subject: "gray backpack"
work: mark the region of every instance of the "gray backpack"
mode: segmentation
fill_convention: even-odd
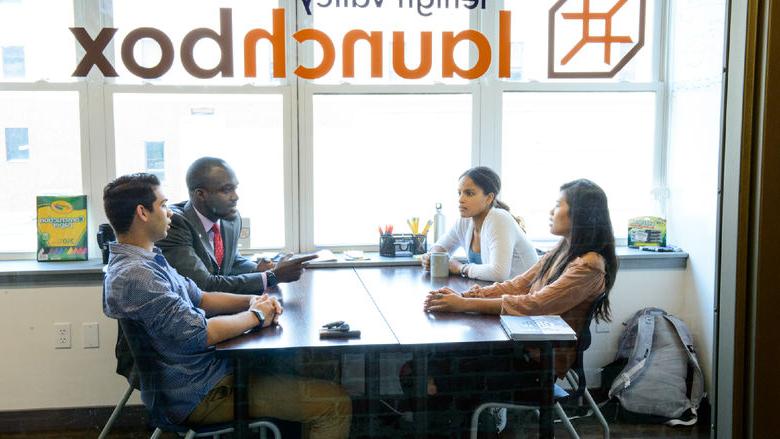
[[[631,412],[665,418],[668,425],[693,425],[696,421],[696,411],[702,399],[705,395],[703,375],[695,354],[692,335],[683,321],[658,308],[646,308],[639,311],[625,324],[626,328],[620,338],[617,356],[618,360],[627,360],[627,364],[614,380],[609,391],[610,398],[617,398],[623,408]],[[679,419],[690,409],[685,420]]]

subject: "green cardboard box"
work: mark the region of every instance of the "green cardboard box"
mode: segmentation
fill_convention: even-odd
[[[627,243],[629,247],[638,247],[655,246],[666,247],[666,220],[660,217],[648,216],[640,217],[630,218],[628,226],[628,234]]]
[[[87,260],[88,256],[87,241],[87,199],[85,195],[79,196],[37,196],[37,261],[60,261]]]

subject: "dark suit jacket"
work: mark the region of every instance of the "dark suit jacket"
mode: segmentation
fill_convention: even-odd
[[[201,290],[238,293],[259,293],[263,288],[263,274],[256,271],[256,264],[238,253],[238,242],[241,226],[240,215],[233,220],[221,220],[221,231],[224,247],[223,265],[221,270],[217,266],[212,247],[198,215],[191,203],[187,201],[170,206],[173,212],[171,227],[166,238],[156,243],[168,261],[180,274],[193,280]]]

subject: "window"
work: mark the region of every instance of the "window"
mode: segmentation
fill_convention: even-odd
[[[163,182],[165,179],[165,142],[161,141],[146,141],[145,144],[146,166],[146,171],[155,175]]]
[[[405,222],[408,217],[420,217],[422,222],[433,217],[436,202],[442,202],[450,219],[457,213],[457,179],[470,164],[472,107],[470,95],[364,95],[348,96],[328,95],[314,96],[314,180],[313,189],[315,226],[314,241],[316,246],[362,245],[378,245],[377,225],[394,224],[396,233],[410,233]]]
[[[555,93],[506,93],[504,97],[503,124],[502,182],[504,186],[504,198],[515,212],[526,218],[529,233],[536,239],[558,239],[548,233],[548,214],[558,196],[560,184],[579,178],[588,178],[600,185],[608,195],[612,222],[616,237],[626,238],[628,219],[652,210],[655,204],[652,197],[653,181],[655,97],[653,93],[607,93],[603,92]],[[541,163],[546,166],[534,166]]]
[[[442,75],[443,43],[443,32],[457,33],[470,29],[470,10],[457,3],[459,8],[441,9],[425,12],[431,15],[425,16],[399,2],[384,2],[380,13],[370,8],[342,8],[332,7],[315,9],[310,25],[328,35],[336,47],[333,66],[327,75],[315,82],[322,83],[369,83],[373,84],[402,83],[466,83],[467,81],[457,76],[449,78]],[[312,66],[322,61],[323,53],[320,45],[307,42],[301,45],[306,66]],[[454,59],[457,66],[465,69],[469,67],[469,42],[461,42],[454,47]],[[409,70],[419,70],[426,73],[422,78],[413,80],[405,79],[395,70],[396,62]],[[371,44],[362,38],[351,44],[345,38],[346,33],[353,30],[362,31],[377,39]],[[430,32],[430,49],[426,51],[422,47],[423,32]],[[378,71],[372,71],[372,55],[381,53]],[[355,53],[352,57],[346,56],[344,46],[350,46]],[[394,51],[396,42],[403,45],[404,50],[397,55]],[[346,74],[345,64],[355,69],[352,78]],[[426,68],[423,57],[430,58],[430,65]],[[299,13],[306,14],[300,6]],[[402,38],[395,38],[398,32]]]
[[[653,0],[646,1],[644,46],[637,53],[614,78],[586,79],[566,79],[548,78],[549,16],[551,8],[557,4],[558,0],[504,0],[504,9],[511,12],[511,66],[513,74],[509,81],[557,83],[564,82],[593,83],[641,82],[651,81],[656,77],[657,67],[654,57],[656,39],[659,35],[655,20],[655,14],[660,2]],[[555,31],[556,55],[565,54],[582,38],[582,19],[563,22],[557,21]],[[610,20],[612,36],[627,35],[635,39],[637,34],[636,23],[629,19],[638,16],[639,1],[630,1]],[[583,55],[571,59],[568,65],[576,65],[578,70],[597,70],[603,63],[604,44],[589,44],[582,48]],[[588,23],[590,36],[601,37],[606,32],[604,19],[591,18]],[[564,3],[560,12],[576,14],[581,12],[584,6],[582,0]],[[619,59],[631,48],[632,44],[614,44],[610,46],[612,58]],[[617,2],[592,1],[589,6],[591,13],[604,12]]]
[[[326,75],[308,83],[298,82],[304,102],[313,102],[300,123],[305,127],[310,123],[311,131],[303,131],[302,150],[312,152],[301,159],[311,161],[311,179],[302,181],[303,203],[310,197],[312,207],[302,204],[301,248],[365,246],[377,248],[378,242],[377,225],[393,224],[397,233],[409,233],[406,218],[419,217],[422,223],[434,216],[436,203],[442,203],[447,219],[457,218],[457,181],[460,174],[471,166],[475,135],[473,120],[480,110],[474,108],[474,86],[459,75],[443,75],[443,33],[468,31],[477,13],[459,4],[458,8],[418,10],[400,2],[384,2],[381,11],[370,8],[316,8],[310,17],[300,4],[297,13],[304,18],[304,25],[326,32],[336,47],[333,66]],[[471,43],[464,41],[454,46],[452,57],[456,66],[465,70],[474,66],[470,54]],[[323,53],[319,45],[304,43],[298,50],[305,66],[313,66],[322,61]],[[352,46],[346,36],[351,29],[375,38],[374,43],[359,38]],[[423,32],[430,32],[430,48],[425,50]],[[411,71],[419,71],[420,79],[407,79]],[[351,57],[344,46],[355,47]],[[403,50],[394,51],[402,43]],[[411,84],[415,90],[404,89]]]
[[[320,247],[376,247],[376,225],[391,223],[402,233],[409,217],[431,218],[435,204],[441,202],[450,225],[457,217],[457,179],[465,169],[479,164],[493,167],[503,175],[503,199],[526,220],[531,238],[548,240],[547,214],[562,182],[579,177],[592,178],[608,192],[617,237],[624,236],[627,217],[665,213],[665,112],[670,98],[666,92],[661,18],[669,7],[668,1],[646,0],[645,45],[614,78],[548,78],[548,16],[556,0],[521,0],[485,2],[486,8],[469,9],[466,2],[432,3],[398,2],[370,3],[366,8],[311,2],[311,16],[303,2],[291,0],[260,1],[228,0],[218,2],[178,0],[125,2],[101,0],[99,14],[82,14],[94,2],[50,0],[44,4],[54,12],[40,16],[30,2],[0,2],[0,46],[15,78],[2,77],[0,96],[46,101],[64,93],[73,107],[57,109],[80,124],[66,140],[70,168],[85,170],[70,191],[90,194],[91,208],[100,212],[100,191],[108,180],[128,172],[149,171],[161,177],[167,197],[174,203],[187,199],[184,175],[191,162],[202,155],[225,158],[238,172],[241,215],[252,219],[252,249],[281,248],[305,252]],[[82,26],[94,37],[104,26],[120,29],[103,52],[120,76],[104,79],[93,66],[90,82],[70,76],[84,53],[67,28]],[[21,168],[20,162],[58,164],[41,147],[56,127],[20,119],[15,100],[8,103],[0,127],[27,127],[34,139],[6,148],[6,165]],[[285,9],[284,78],[275,78],[274,46],[266,38],[245,49],[244,38],[253,29],[273,30],[275,7]],[[307,27],[321,31],[334,43],[333,65],[319,77],[308,81],[293,73],[298,66],[313,68],[325,58],[321,46],[311,41],[297,43],[290,35]],[[477,69],[483,54],[478,44],[463,40],[448,49],[444,36],[471,30],[484,36],[492,49],[490,70],[474,81],[446,71]],[[212,78],[199,78],[182,62],[184,38],[195,29],[208,30],[192,47],[191,61],[201,70],[215,69]],[[130,50],[123,55],[122,48],[134,30],[146,27],[159,28],[170,40],[174,55],[164,54],[163,39],[146,37],[127,43]],[[510,45],[509,78],[498,78],[499,42]],[[137,71],[160,64],[166,55],[172,66],[158,78],[140,78]],[[245,77],[244,49],[256,51],[255,77]],[[563,47],[582,33],[576,26],[562,31],[555,44]],[[503,40],[498,10],[511,11],[509,40]],[[403,77],[420,66],[430,49],[430,65],[418,80]],[[21,29],[41,20],[45,35],[33,36]],[[613,22],[614,33],[628,32],[625,16]],[[630,47],[614,44],[611,55],[624,56]],[[50,112],[33,110],[28,115],[50,120]],[[579,9],[584,2],[571,0],[564,7]],[[224,69],[227,54],[232,56],[232,73]],[[604,26],[594,22],[592,33],[607,31]],[[33,152],[20,145],[32,142],[37,146]],[[595,10],[607,3],[589,2]],[[431,48],[423,44],[430,31]],[[402,35],[405,47],[395,51]]]
[[[25,64],[24,47],[2,47],[3,65],[3,76],[6,78],[19,78],[25,76]]]
[[[77,92],[21,92],[0,91],[0,123],[6,127],[0,131],[4,138],[6,161],[0,161],[0,187],[13,189],[0,192],[0,205],[4,206],[5,227],[0,230],[0,250],[5,253],[35,253],[36,219],[35,199],[36,195],[83,195],[80,139],[79,98]],[[100,204],[93,204],[89,209],[100,209]]]
[[[28,82],[45,81],[49,83],[72,83],[76,81],[71,75],[76,66],[77,44],[69,28],[74,26],[74,1],[52,0],[37,0],[35,1],[0,1],[0,48],[2,48],[2,75],[0,81],[7,82]]]
[[[588,178],[600,185],[609,197],[613,227],[617,238],[626,238],[628,218],[649,215],[664,216],[664,199],[655,195],[664,193],[662,176],[663,139],[658,137],[661,111],[665,106],[660,59],[655,50],[660,40],[660,27],[655,19],[663,3],[651,0],[646,1],[644,45],[613,78],[548,78],[549,39],[538,36],[555,34],[555,59],[573,48],[582,37],[583,25],[555,22],[555,30],[549,30],[549,13],[553,5],[562,5],[562,12],[578,12],[587,7],[596,12],[614,3],[573,1],[563,4],[550,0],[521,0],[504,3],[511,12],[511,78],[501,82],[502,104],[497,113],[501,115],[501,170],[505,199],[516,212],[526,219],[529,236],[538,240],[558,239],[548,233],[548,215],[562,183],[579,178]],[[610,44],[611,63],[626,56],[637,40],[636,24],[628,18],[639,16],[639,2],[627,2],[627,10],[614,15],[609,33],[628,36],[632,43]],[[605,44],[586,44],[574,61],[580,59],[579,71],[599,71],[605,64]],[[588,32],[595,36],[608,32],[602,19],[590,19]]]
[[[136,0],[132,1],[113,1],[113,26],[119,29],[114,38],[114,49],[113,57],[116,61],[114,65],[118,74],[116,81],[121,84],[148,83],[161,84],[276,85],[283,83],[282,79],[273,78],[273,57],[270,43],[266,39],[256,43],[256,77],[245,77],[244,55],[244,36],[252,29],[273,30],[272,9],[278,6],[278,1],[260,1],[228,0],[216,2],[209,1],[169,0],[162,2],[154,0]],[[159,78],[143,79],[130,70],[121,52],[121,48],[130,32],[143,27],[151,27],[161,30],[172,43],[171,67]],[[194,45],[191,51],[192,64],[197,68],[208,70],[218,67],[223,62],[232,66],[232,73],[214,73],[213,77],[206,79],[196,78],[183,64],[182,40],[194,29],[210,29],[216,37],[201,38]],[[132,47],[133,59],[140,67],[151,68],[161,63],[163,55],[160,42],[150,38],[141,38]],[[221,25],[221,9],[226,10],[231,28],[223,29]],[[232,32],[232,40],[226,37],[228,30]]]
[[[188,197],[185,179],[187,168],[195,159],[205,156],[219,157],[227,161],[235,170],[239,181],[239,209],[242,215],[251,218],[251,224],[255,231],[251,235],[253,248],[280,248],[285,246],[284,162],[283,97],[275,94],[223,94],[114,93],[114,122],[116,157],[116,175],[143,171],[155,173],[161,178],[165,194],[172,203],[185,201]],[[165,139],[165,141],[149,141],[145,139]]]
[[[6,160],[9,161],[13,161],[28,160],[30,155],[29,152],[29,136],[27,128],[5,128]]]

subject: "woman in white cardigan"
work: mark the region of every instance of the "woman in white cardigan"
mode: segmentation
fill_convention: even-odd
[[[435,252],[446,252],[451,255],[460,247],[464,248],[468,255],[468,263],[463,263],[450,257],[449,267],[450,273],[465,277],[498,282],[507,280],[525,272],[537,261],[537,253],[520,226],[520,220],[511,214],[507,205],[497,199],[501,186],[500,178],[492,169],[482,166],[469,169],[461,175],[458,186],[460,218],[448,233],[439,239],[430,251]],[[426,270],[430,270],[430,252],[422,256],[422,265]]]

